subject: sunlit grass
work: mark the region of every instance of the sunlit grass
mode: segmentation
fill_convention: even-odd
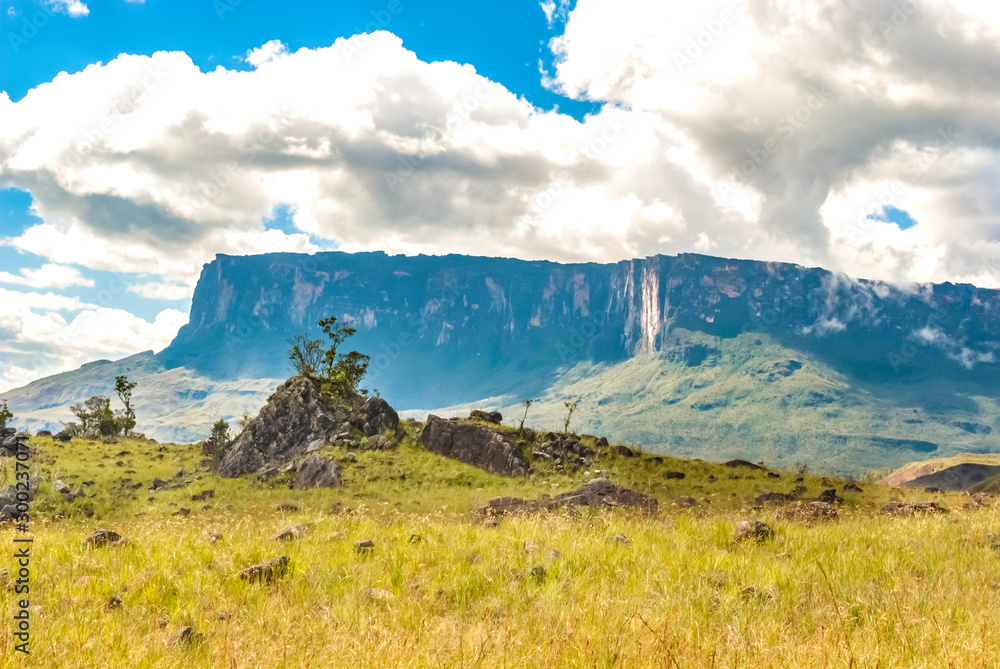
[[[895,493],[904,499],[927,499],[928,495],[865,484],[863,493],[847,493],[837,522],[805,523],[783,520],[777,510],[750,510],[751,498],[766,490],[789,491],[799,475],[783,472],[780,478],[708,463],[603,457],[593,464],[614,481],[658,497],[661,511],[653,516],[584,510],[502,519],[497,529],[484,528],[477,507],[498,495],[536,496],[575,488],[588,476],[541,470],[526,479],[504,479],[425,452],[409,439],[397,452],[357,454],[359,462],[345,466],[345,489],[297,491],[248,479],[226,480],[200,469],[197,447],[133,442],[58,445],[40,438],[33,459],[46,482],[33,506],[32,666],[59,667],[692,667],[956,667],[1000,665],[1000,559],[993,547],[1000,523],[995,509],[964,510],[960,494],[933,496],[952,510],[951,514],[903,519],[878,516],[878,508]],[[236,576],[243,567],[284,554],[290,558],[289,572],[272,584],[248,584]],[[771,523],[775,537],[762,543],[736,543],[734,523],[748,517]],[[98,527],[117,530],[130,541],[124,546],[88,550],[82,540]],[[64,503],[49,487],[55,475],[74,486],[93,479],[86,498]],[[292,523],[310,527],[303,538],[283,543],[271,537]],[[188,625],[202,635],[193,645],[166,642],[171,634]],[[191,485],[150,494],[146,489],[154,476]],[[669,505],[679,495],[695,496],[701,506],[682,511]],[[14,657],[9,624],[1,635],[3,658]],[[357,539],[371,539],[376,547],[369,556],[355,552]],[[819,476],[803,476],[813,497],[824,488]],[[2,589],[7,621],[15,610],[14,593]],[[190,496],[214,488],[216,497],[197,503]],[[684,471],[685,480],[665,480],[667,470]],[[140,490],[120,485],[123,477],[145,484]],[[299,512],[276,511],[285,501],[299,506]],[[610,540],[616,533],[629,537],[629,546]],[[192,509],[187,517],[171,515],[182,507]],[[392,594],[371,597],[373,587]],[[15,532],[2,529],[9,546]]]

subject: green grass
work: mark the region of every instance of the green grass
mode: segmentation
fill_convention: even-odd
[[[997,509],[962,510],[966,497],[956,493],[933,496],[866,483],[862,493],[847,493],[837,522],[809,523],[785,521],[775,509],[752,510],[749,503],[761,491],[790,491],[799,475],[783,472],[777,481],[760,472],[668,457],[663,463],[601,454],[593,465],[614,482],[658,497],[661,511],[651,516],[586,509],[503,519],[495,530],[483,527],[477,507],[500,495],[538,496],[574,489],[589,476],[542,469],[523,479],[507,479],[425,452],[410,433],[395,452],[357,452],[357,463],[345,463],[343,489],[289,491],[286,475],[265,484],[253,478],[229,480],[199,468],[202,458],[195,446],[129,441],[111,444],[33,439],[33,465],[45,481],[33,506],[32,667],[609,667],[996,666],[1000,661],[1000,560],[988,535],[1000,527]],[[941,517],[881,518],[876,511],[893,495],[903,500],[936,499],[954,511]],[[241,568],[281,554],[290,557],[289,573],[272,585],[248,585],[235,576]],[[775,529],[775,537],[759,544],[734,541],[737,520],[763,519]],[[130,540],[126,546],[88,550],[82,540],[98,527],[117,530]],[[50,488],[55,476],[73,485],[93,479],[89,497],[66,504]],[[188,625],[203,635],[193,646],[169,645],[169,635]],[[303,538],[285,543],[271,537],[292,523],[311,527]],[[191,484],[151,495],[145,489],[154,476]],[[806,474],[803,482],[813,497],[826,487],[820,475]],[[669,505],[679,495],[695,496],[701,505],[686,511]],[[354,552],[354,539],[373,539],[376,549],[368,557]],[[8,625],[0,636],[4,658],[14,654]],[[13,593],[1,588],[7,621],[16,606]],[[215,498],[193,503],[190,495],[214,488]],[[546,568],[543,578],[523,575],[535,564]],[[371,599],[372,587],[392,593],[388,599]],[[670,469],[687,474],[681,481],[663,479]],[[136,491],[121,483],[124,477],[145,484]],[[299,506],[296,512],[276,511],[286,501]],[[610,540],[616,533],[628,536],[630,546]],[[342,459],[346,451],[330,447],[325,454]],[[214,545],[204,537],[209,531],[223,535]],[[107,607],[112,594],[122,599],[120,608]],[[179,507],[193,509],[188,517],[172,516]],[[524,550],[527,539],[541,547],[533,554]],[[10,481],[9,461],[0,470]],[[6,542],[15,532],[4,526]]]

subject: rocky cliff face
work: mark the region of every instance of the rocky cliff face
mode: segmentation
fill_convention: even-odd
[[[58,429],[58,420],[70,420],[69,405],[110,390],[116,373],[140,381],[140,429],[159,439],[192,440],[205,437],[218,417],[232,419],[262,406],[271,391],[292,373],[285,354],[288,337],[307,330],[317,337],[316,322],[332,314],[358,330],[348,345],[372,357],[364,387],[378,390],[395,408],[421,420],[432,410],[442,416],[467,415],[470,409],[501,409],[508,417],[521,414],[520,400],[536,397],[527,424],[547,429],[562,429],[566,400],[579,402],[574,428],[688,457],[763,459],[792,468],[800,461],[842,472],[898,465],[920,457],[1000,450],[1000,291],[957,285],[895,286],[787,264],[724,259],[699,255],[657,256],[611,264],[571,264],[460,256],[391,256],[381,253],[325,253],[313,255],[275,254],[246,257],[220,256],[205,267],[194,297],[190,321],[165,352],[92,365],[2,395],[30,429]]]
[[[373,357],[368,381],[395,405],[406,409],[444,406],[514,392],[528,395],[547,384],[553,370],[581,360],[612,362],[672,348],[671,332],[680,329],[726,338],[749,332],[765,333],[786,344],[815,352],[845,370],[867,376],[912,374],[930,359],[951,366],[955,374],[979,376],[988,368],[995,371],[1000,348],[1000,292],[952,284],[903,287],[852,279],[826,271],[786,264],[722,259],[699,255],[657,256],[611,264],[562,264],[497,258],[388,256],[381,253],[308,255],[277,254],[242,258],[221,256],[206,266],[194,298],[190,322],[160,357],[168,367],[183,366],[218,379],[286,376],[285,339],[301,331],[314,331],[317,320],[332,314],[359,330],[351,345]]]

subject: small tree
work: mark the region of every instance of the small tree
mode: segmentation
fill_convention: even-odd
[[[7,422],[13,419],[13,413],[9,410],[8,405],[6,400],[0,402],[0,429],[7,427]]]
[[[138,384],[134,382],[129,382],[126,376],[122,375],[115,378],[116,382],[115,391],[124,406],[123,410],[118,417],[120,429],[121,433],[126,437],[131,435],[136,424],[136,415],[131,403],[133,391]]]
[[[221,419],[214,424],[210,437],[202,443],[203,454],[211,458],[213,462],[218,462],[221,458],[230,442],[229,425],[225,420]]]
[[[520,421],[520,424],[518,430],[518,434],[523,433],[524,425],[529,408],[533,404],[534,400],[530,399],[524,399],[523,402],[525,409],[524,415]]]
[[[305,377],[318,377],[325,353],[320,340],[310,340],[307,334],[299,334],[289,339],[289,356],[297,375]]]
[[[70,410],[79,420],[81,436],[92,438],[101,435],[101,423],[103,411],[105,404],[109,402],[108,398],[101,396],[94,396],[85,401],[83,405],[73,405]]]
[[[355,328],[337,326],[337,317],[330,317],[319,321],[318,325],[327,336],[329,342],[325,349],[322,340],[310,340],[306,334],[301,334],[289,339],[289,357],[298,375],[320,379],[323,393],[335,397],[350,398],[360,394],[366,397],[367,391],[359,388],[360,381],[366,373],[370,359],[367,355],[354,351],[344,354],[338,353],[338,348],[349,337],[356,333]]]
[[[577,408],[577,403],[573,402],[565,401],[564,404],[568,411],[564,426],[564,432],[568,432],[569,428],[570,421],[573,414]]]
[[[97,423],[100,436],[113,442],[113,438],[120,434],[121,430],[121,424],[120,417],[117,417],[110,407],[110,398],[103,398],[104,402],[97,415]]]

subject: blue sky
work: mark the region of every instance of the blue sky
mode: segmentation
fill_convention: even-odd
[[[200,269],[217,254],[381,250],[391,253],[459,253],[607,263],[638,256],[692,252],[821,266],[855,276],[899,282],[953,281],[1000,287],[1000,202],[995,198],[1000,152],[992,143],[1000,110],[995,64],[1000,57],[1000,15],[995,4],[970,0],[918,4],[901,15],[893,0],[860,3],[720,0],[519,0],[479,3],[427,0],[267,3],[257,0],[0,0],[0,391],[86,362],[164,347],[184,322]]]

